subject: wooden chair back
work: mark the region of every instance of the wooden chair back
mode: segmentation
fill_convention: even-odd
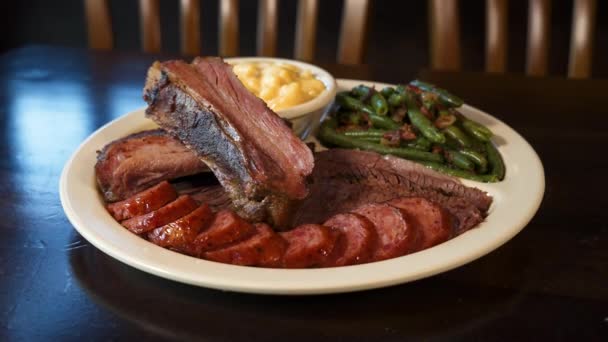
[[[359,64],[364,61],[368,28],[369,0],[344,0],[342,19],[336,62],[344,64]],[[299,0],[297,14],[294,55],[296,59],[307,61],[314,60],[316,41],[316,31],[319,0]],[[87,21],[89,47],[96,49],[112,49],[114,45],[111,20],[107,0],[85,0],[85,9]],[[277,49],[278,14],[279,0],[260,0],[258,5],[257,32],[257,54],[263,56],[275,56]],[[219,55],[228,57],[239,55],[239,0],[219,0]],[[201,55],[200,18],[200,0],[180,0],[180,29],[181,53],[189,55]],[[159,6],[159,0],[139,0],[140,32],[143,51],[154,53],[161,51],[161,40]]]
[[[460,49],[458,0],[429,0],[431,52],[431,67],[435,69],[454,70],[460,69]],[[573,0],[574,4],[568,68],[568,76],[574,78],[588,78],[591,74],[593,35],[595,24],[595,18],[596,0]],[[549,50],[551,0],[529,0],[526,63],[526,74],[536,76],[547,75]],[[508,14],[507,8],[508,0],[486,0],[486,49],[485,53],[486,63],[485,69],[489,72],[505,72],[507,64]]]

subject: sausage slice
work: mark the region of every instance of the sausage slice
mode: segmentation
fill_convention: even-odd
[[[256,232],[253,236],[246,240],[237,243],[228,247],[204,253],[203,257],[208,260],[219,262],[245,266],[280,267],[283,254],[288,244],[265,223],[254,224]]]
[[[452,221],[449,213],[441,207],[424,198],[416,197],[405,197],[392,200],[387,203],[406,212],[407,214],[418,227],[420,244],[418,249],[421,250],[437,245],[450,239],[452,235]]]
[[[377,234],[373,224],[367,219],[361,215],[349,213],[335,215],[325,222],[323,225],[341,233],[337,241],[331,256],[325,266],[340,266],[364,263],[370,260],[377,240]]]
[[[209,225],[214,216],[208,204],[204,204],[185,216],[175,221],[155,229],[148,233],[148,240],[162,247],[169,248],[187,254],[193,254],[192,249],[192,244],[198,233]]]
[[[177,198],[177,193],[171,184],[167,180],[160,183],[131,197],[119,202],[112,203],[107,206],[107,210],[118,222],[138,216],[143,215],[158,209],[164,205],[172,201]]]
[[[338,236],[337,232],[332,232],[329,228],[316,224],[303,224],[289,231],[278,233],[287,241],[288,246],[283,257],[283,266],[286,268],[298,268],[317,267],[322,266],[329,256],[333,249]]]
[[[370,220],[374,224],[378,237],[377,244],[371,259],[375,261],[383,260],[401,256],[416,250],[417,244],[417,233],[414,227],[406,218],[406,214],[399,209],[387,204],[377,204],[375,203],[362,206],[354,210],[354,212],[363,216]]]
[[[229,210],[220,210],[215,216],[208,229],[204,230],[195,238],[194,243],[196,250],[200,253],[217,249],[225,246],[231,243],[245,239],[255,233],[255,227],[240,217],[235,213]]]
[[[182,195],[175,200],[160,208],[147,214],[131,218],[120,223],[135,234],[141,234],[172,222],[188,214],[198,207],[198,205],[189,195]]]

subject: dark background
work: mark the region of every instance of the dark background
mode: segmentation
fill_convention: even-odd
[[[366,64],[387,64],[415,70],[428,66],[429,57],[428,20],[427,2],[423,0],[406,1],[390,0],[377,0],[372,2],[370,30]],[[0,9],[4,18],[0,24],[4,27],[0,51],[28,44],[49,44],[78,47],[87,47],[87,38],[83,0],[34,0],[24,1],[4,0]],[[480,71],[484,69],[485,0],[460,0],[462,56],[463,70]],[[573,0],[554,0],[552,4],[550,56],[550,74],[563,77],[567,71],[568,56]],[[319,2],[316,61],[321,62],[335,62],[343,0],[325,0]],[[115,48],[124,51],[136,51],[140,48],[138,5],[138,0],[110,0],[110,4],[115,40]],[[524,73],[528,0],[512,0],[509,4],[509,50],[508,68],[510,72]],[[608,78],[608,1],[597,1],[597,23],[595,33],[593,68],[593,78]],[[161,0],[161,19],[163,52],[174,54],[179,53],[179,0]],[[280,5],[278,55],[282,57],[293,57],[297,0],[281,0]],[[255,55],[256,22],[258,0],[240,0],[240,55]],[[218,0],[201,0],[201,15],[202,54],[209,55],[217,54]]]

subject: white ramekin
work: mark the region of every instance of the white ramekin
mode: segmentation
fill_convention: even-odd
[[[318,79],[324,84],[326,89],[323,92],[313,99],[304,103],[275,112],[281,117],[287,119],[292,123],[295,134],[302,137],[306,134],[314,123],[318,121],[323,113],[332,102],[336,93],[336,82],[333,76],[323,69],[311,64],[289,59],[274,58],[266,57],[240,57],[238,58],[226,58],[225,61],[231,64],[244,63],[244,62],[253,63],[259,62],[268,63],[281,63],[294,65],[303,70],[308,70]]]

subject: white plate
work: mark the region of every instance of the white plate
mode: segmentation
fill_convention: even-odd
[[[271,294],[313,294],[345,292],[376,288],[403,283],[427,277],[455,268],[478,258],[501,246],[525,227],[537,210],[543,197],[545,184],[543,167],[535,151],[519,134],[499,120],[475,108],[466,105],[461,109],[464,114],[490,127],[495,133],[499,149],[507,166],[506,180],[496,184],[485,184],[468,181],[463,181],[466,185],[475,186],[490,193],[494,200],[487,219],[476,228],[438,246],[413,254],[385,261],[353,266],[319,269],[271,269],[236,266],[201,260],[164,249],[142,239],[126,230],[107,213],[95,183],[94,170],[96,151],[111,141],[137,131],[154,127],[153,123],[144,117],[143,109],[129,113],[103,126],[84,141],[64,167],[60,182],[60,196],[65,213],[77,231],[93,245],[113,257],[136,268],[168,279],[199,286],[231,291]],[[349,89],[359,84],[374,84],[366,81],[338,80],[338,91]],[[375,83],[379,88],[386,85]]]

